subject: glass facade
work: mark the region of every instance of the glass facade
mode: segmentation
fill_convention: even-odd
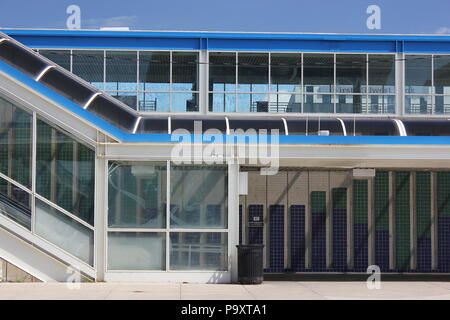
[[[94,201],[94,178],[95,152],[84,144],[77,141],[67,133],[49,124],[36,115],[36,128],[33,128],[33,114],[0,96],[0,166],[0,212],[24,227],[88,264],[93,265]],[[36,131],[36,146],[36,181],[32,179],[33,131]]]
[[[251,53],[209,52],[209,112],[229,112],[290,113],[328,113],[351,114],[391,114],[395,112],[395,55],[368,54],[324,54],[302,53]]]
[[[144,112],[199,112],[198,84],[199,78],[198,52],[146,51],[80,50],[50,50],[40,49],[39,53],[41,54],[87,81],[96,87],[105,91],[131,108]]]
[[[425,115],[430,114],[450,114],[450,92],[449,88],[450,80],[450,55],[418,55],[406,55],[405,62],[405,112],[409,114],[421,114]]]
[[[166,162],[125,161],[109,161],[108,177],[108,270],[227,270],[228,230],[228,182],[226,166],[186,166],[170,165],[169,171]],[[170,190],[170,198],[166,193]],[[168,258],[170,262],[166,265]]]
[[[36,172],[36,187],[37,193],[91,225],[94,225],[94,168],[95,152],[91,149],[80,143],[66,134],[54,128],[39,118],[37,124]]]
[[[166,205],[167,201],[166,197],[167,183],[166,163],[150,163],[120,162],[112,162],[110,165],[108,179],[108,197],[109,201],[108,210],[108,227],[113,228],[166,228]]]
[[[325,113],[348,114],[392,114],[398,111],[395,106],[395,54],[278,53],[220,52],[208,52],[208,79],[207,108],[208,112],[279,113]],[[199,85],[200,69],[199,54],[195,52],[163,51],[62,50],[48,50],[40,49],[40,53],[131,107],[141,111],[173,112],[200,111],[199,104],[201,94]],[[405,114],[450,114],[450,55],[405,54]]]

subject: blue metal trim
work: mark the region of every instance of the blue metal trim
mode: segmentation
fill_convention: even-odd
[[[25,74],[2,61],[0,61],[0,71],[1,71],[11,76],[23,84],[50,99],[61,106],[89,122],[122,141],[125,133],[115,126],[84,109],[70,100],[59,94]]]
[[[106,121],[100,118],[40,83],[9,65],[4,62],[0,61],[0,71],[4,72],[28,87],[43,95],[69,111],[88,121],[94,126],[103,130],[123,142],[140,142],[163,143],[171,143],[176,142],[173,135],[167,134],[139,133],[133,134],[124,132]],[[278,136],[279,143],[283,145],[290,144],[309,144],[332,145],[436,145],[445,145],[450,146],[450,137],[406,136],[407,137],[395,136],[311,136],[291,135],[289,136]],[[190,135],[191,141],[207,140],[202,143],[207,143],[211,142],[210,136],[206,135]],[[242,141],[236,136],[230,136],[222,135],[223,141]],[[251,136],[247,136],[244,142],[248,143],[253,140]],[[270,143],[272,136],[266,135],[267,143]],[[254,137],[258,143],[261,137]]]
[[[114,31],[60,30],[46,30],[0,29],[0,31],[4,32],[27,46],[37,48],[47,48],[114,49],[162,49],[185,50],[198,50],[202,49],[215,50],[295,51],[334,52],[380,52],[393,53],[397,52],[424,53],[450,53],[450,36],[440,35],[404,35],[316,34],[262,33],[200,32],[172,32],[150,31]]]

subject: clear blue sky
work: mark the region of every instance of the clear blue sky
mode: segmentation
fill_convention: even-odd
[[[2,8],[0,12],[0,27],[47,28],[66,28],[66,7],[71,4],[80,5],[82,28],[97,28],[107,26],[127,26],[133,29],[194,30],[253,31],[329,32],[370,33],[450,33],[450,0],[279,0],[110,0],[34,0],[1,0]],[[366,28],[366,8],[372,4],[380,5],[382,12],[382,29],[373,31]]]

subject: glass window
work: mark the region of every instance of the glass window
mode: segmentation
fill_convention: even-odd
[[[303,61],[304,68],[303,72],[304,80],[304,92],[318,93],[325,92],[333,92],[334,78],[334,56],[331,54],[304,54]]]
[[[268,74],[269,68],[268,54],[262,53],[238,53],[238,91],[243,92],[267,92],[269,88]]]
[[[40,49],[39,54],[45,57],[64,68],[69,71],[70,71],[70,50],[41,50]]]
[[[368,98],[368,113],[382,114],[395,113],[395,96],[393,95],[370,95]]]
[[[194,91],[198,90],[198,53],[182,52],[172,52],[172,91]]]
[[[198,94],[196,93],[172,93],[171,98],[172,96],[172,112],[196,112],[199,110],[198,107]]]
[[[269,109],[270,112],[278,112],[282,113],[287,112],[300,112],[301,106],[301,95],[297,95],[288,93],[282,94],[270,94]]]
[[[132,227],[141,228],[165,228],[166,224],[166,163],[130,162],[121,162],[115,161],[110,163],[109,167],[108,182],[108,227],[130,228]]]
[[[127,105],[133,109],[136,110],[137,106],[137,92],[108,92],[112,97],[118,100]]]
[[[170,91],[170,52],[151,52],[143,51],[139,53],[139,90],[146,91]]]
[[[271,92],[284,92],[288,93],[299,92],[301,91],[301,54],[279,54],[271,54]]]
[[[431,96],[407,96],[409,95],[405,96],[405,107],[406,113],[415,114],[431,114],[432,112]]]
[[[227,228],[227,196],[228,190],[227,167],[223,166],[172,166],[170,175],[171,187],[171,228]]]
[[[336,113],[367,113],[367,102],[366,104],[367,97],[364,95],[338,95],[336,98]]]
[[[236,87],[236,53],[209,53],[209,91],[235,91]]]
[[[106,51],[106,77],[105,90],[124,91],[132,91],[137,90],[137,52],[131,51]]]
[[[434,78],[435,94],[443,94],[450,95],[450,55],[444,55],[440,56],[435,54],[434,59]]]
[[[15,221],[30,230],[31,230],[31,198],[30,194],[13,184],[2,178],[0,178],[0,213]]]
[[[366,93],[366,55],[356,54],[337,54],[336,57],[336,92],[339,93],[351,94],[356,93]]]
[[[94,151],[65,134],[49,125],[43,121],[38,119],[37,124],[37,143],[36,166],[36,189],[39,194],[88,223],[94,225],[94,203],[95,155]]]
[[[238,103],[238,112],[269,112],[269,94],[238,94],[237,96],[238,100],[237,105]]]
[[[108,270],[166,270],[166,233],[141,232],[108,232]]]
[[[73,54],[73,61],[72,72],[76,75],[80,77],[98,88],[103,89],[104,85],[104,51],[94,51],[74,50],[72,54]]]
[[[28,113],[6,100],[0,97],[0,171],[12,179],[25,186],[31,189],[31,149],[32,143],[31,138],[32,116]]]
[[[93,254],[94,232],[90,229],[44,202],[36,198],[36,207],[35,230],[37,234],[90,265],[93,265]]]
[[[235,112],[236,110],[236,95],[234,94],[220,93],[210,93],[209,96],[209,111],[216,112]]]
[[[406,55],[405,62],[405,86],[406,94],[431,94],[431,75],[432,71],[431,64],[431,55]]]
[[[449,114],[450,112],[450,96],[435,96],[435,108],[434,113],[437,114]]]
[[[334,113],[334,97],[331,95],[304,95],[303,100],[304,98],[304,102],[303,111],[305,113]]]
[[[166,93],[139,93],[139,110],[144,111],[149,111],[170,112],[170,93],[168,92]]]
[[[211,270],[218,271],[227,270],[227,239],[228,241],[227,233],[213,232],[206,233],[204,232],[175,232],[170,234],[170,270]]]
[[[368,70],[369,74],[369,94],[376,94],[380,93],[395,94],[395,55],[369,55],[369,66]]]

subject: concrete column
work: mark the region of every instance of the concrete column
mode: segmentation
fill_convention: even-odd
[[[404,62],[405,57],[404,53],[398,52],[395,56],[395,79],[396,109],[396,113],[399,117],[405,113],[404,107],[405,107],[404,101],[405,83],[405,72],[404,74],[405,60]]]
[[[106,231],[107,225],[106,226],[107,216],[107,177],[108,161],[103,156],[105,153],[105,147],[98,145],[96,149],[95,170],[95,183],[94,187],[95,193],[95,199],[94,208],[95,212],[94,219],[94,247],[95,251],[94,258],[95,259],[94,266],[97,272],[96,281],[103,281],[106,268],[106,241],[107,235]],[[104,138],[103,134],[99,134],[99,141]]]
[[[199,56],[199,69],[198,67],[199,73],[198,72],[199,79],[199,112],[202,114],[206,114],[208,110],[208,55],[207,50],[201,50]]]
[[[239,243],[239,164],[235,163],[229,163],[228,166],[228,260],[229,270],[231,273],[231,282],[236,283],[238,278],[237,270],[237,249],[236,247]]]

